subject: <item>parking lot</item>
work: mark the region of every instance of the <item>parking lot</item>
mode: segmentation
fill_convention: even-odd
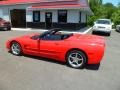
[[[101,66],[95,65],[90,65],[88,66],[84,69],[73,69],[61,63],[48,60],[49,59],[35,57],[27,56],[15,56],[7,52],[6,47],[5,49],[5,44],[7,40],[14,37],[23,35],[31,33],[37,33],[33,31],[30,32],[26,31],[0,31],[0,90],[120,90],[120,33],[115,32],[117,31],[112,31],[112,33],[110,37],[106,36],[104,36],[106,39],[106,49],[104,57],[100,65]],[[91,34],[91,32],[88,33]]]

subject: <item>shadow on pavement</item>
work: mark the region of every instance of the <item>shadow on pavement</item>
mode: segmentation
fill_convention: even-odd
[[[11,30],[0,30],[0,32],[11,32]]]
[[[43,61],[53,63],[64,65],[66,64],[63,62],[62,62],[52,59],[41,57],[28,55],[24,55],[24,57],[34,58],[32,59],[34,59]]]
[[[55,60],[47,58],[40,57],[28,55],[23,55],[26,57],[32,58],[37,60],[41,60],[47,62],[54,63],[62,65],[66,65],[66,63]],[[95,70],[99,70],[100,64],[94,64],[90,65],[86,65],[85,68],[82,69]],[[68,65],[68,67],[69,67],[69,66]]]
[[[91,34],[101,36],[109,37],[110,35],[106,33],[100,32],[95,32]]]
[[[89,70],[99,70],[100,64],[101,63],[97,64],[94,64],[88,65],[87,64],[85,68]]]

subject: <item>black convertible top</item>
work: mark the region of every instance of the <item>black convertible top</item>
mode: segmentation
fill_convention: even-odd
[[[67,38],[73,35],[72,33],[66,34],[55,34],[58,32],[63,30],[59,28],[55,28],[50,30],[49,30],[41,34],[40,37],[41,38],[48,40],[62,40]]]

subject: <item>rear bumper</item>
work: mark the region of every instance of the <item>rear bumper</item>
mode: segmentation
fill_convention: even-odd
[[[105,43],[99,46],[95,46],[95,49],[93,51],[89,52],[88,60],[88,64],[98,64],[102,61],[105,51]]]

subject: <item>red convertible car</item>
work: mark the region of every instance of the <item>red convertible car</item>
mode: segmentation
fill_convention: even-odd
[[[74,34],[70,33],[68,34],[62,33],[61,34],[60,29],[54,29],[45,32],[41,34],[37,33],[39,34],[26,35],[26,36],[19,37],[9,40],[6,44],[7,49],[13,54],[18,56],[22,54],[25,54],[37,56],[50,58],[56,60],[63,62],[65,62],[70,66],[74,68],[83,68],[85,65],[90,64],[99,64],[101,61],[104,54],[105,46],[105,40],[104,38],[100,36],[88,35]]]

